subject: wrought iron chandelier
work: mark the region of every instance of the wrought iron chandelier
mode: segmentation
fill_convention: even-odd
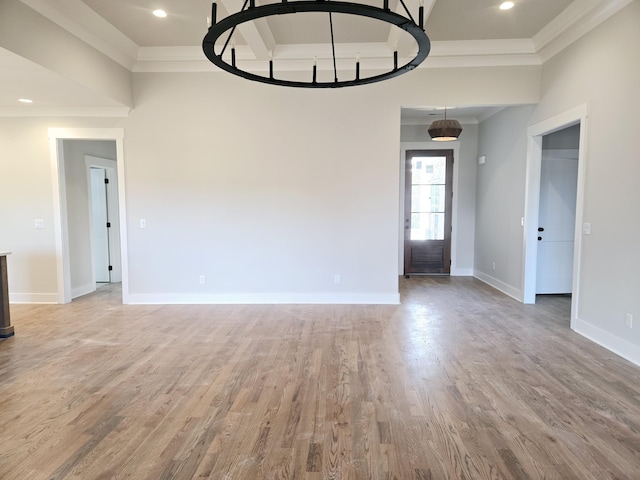
[[[217,4],[213,2],[210,27],[203,40],[203,50],[207,58],[218,67],[232,74],[251,80],[274,85],[310,88],[335,88],[368,84],[392,78],[413,70],[425,60],[430,50],[430,41],[424,30],[424,7],[420,4],[417,24],[403,0],[399,0],[407,15],[406,17],[390,10],[388,0],[382,0],[383,8],[350,2],[327,0],[281,0],[280,2],[256,6],[256,0],[246,0],[239,12],[217,21]],[[235,47],[232,41],[236,28],[243,23],[279,15],[289,15],[308,12],[328,13],[328,24],[331,40],[334,81],[319,81],[317,77],[317,66],[315,60],[307,81],[279,78],[277,74],[277,58],[275,66],[273,57],[269,59],[268,76],[257,74],[242,68],[237,61]],[[333,23],[333,14],[346,14],[378,20],[402,29],[412,36],[418,46],[418,51],[414,58],[403,65],[399,65],[397,46],[389,62],[389,70],[369,76],[361,75],[360,58],[356,57],[354,68],[349,78],[339,79],[336,59],[335,42]]]

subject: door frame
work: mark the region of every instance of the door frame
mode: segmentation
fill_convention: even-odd
[[[405,152],[405,166],[404,173],[405,187],[404,210],[405,214],[404,223],[404,255],[405,253],[403,272],[405,276],[410,275],[443,275],[450,276],[452,263],[451,258],[452,242],[453,220],[452,209],[453,211],[453,199],[451,193],[453,193],[453,167],[455,164],[455,156],[453,148],[441,148],[437,150],[433,149],[417,149],[419,150],[407,149]],[[406,271],[410,265],[409,257],[413,254],[407,254],[407,250],[406,246],[412,242],[407,236],[407,226],[406,207],[412,205],[411,196],[411,192],[406,188],[411,184],[408,182],[412,169],[410,160],[416,156],[420,156],[421,154],[434,157],[445,157],[445,195],[444,250],[444,257],[443,272],[439,273],[415,273]],[[447,266],[446,260],[450,261]],[[409,219],[411,216],[411,212],[409,212]]]
[[[66,187],[64,164],[64,153],[62,147],[62,140],[111,140],[116,142],[116,156],[118,164],[117,172],[120,230],[121,267],[122,277],[122,303],[127,305],[129,296],[128,267],[126,219],[125,170],[123,141],[124,137],[124,129],[120,128],[48,128],[52,180],[54,233],[56,246],[57,297],[60,304],[71,303],[70,261],[68,229]]]
[[[528,143],[526,174],[523,251],[523,304],[535,304],[536,298],[538,217],[540,196],[540,185],[542,158],[542,144],[543,136],[576,124],[580,124],[580,130],[578,160],[578,175],[574,240],[574,253],[571,307],[571,328],[578,317],[578,305],[580,286],[580,275],[582,252],[582,228],[584,216],[584,200],[586,173],[586,150],[588,130],[588,104],[583,104],[572,109],[530,126],[527,131]]]
[[[451,223],[452,227],[451,238],[451,263],[450,276],[472,276],[472,269],[457,269],[457,242],[458,220],[458,186],[459,176],[458,172],[460,161],[460,147],[461,141],[445,142],[447,143],[430,141],[422,142],[401,142],[399,169],[399,204],[398,239],[398,276],[402,275],[404,270],[404,238],[405,234],[404,230],[405,208],[404,202],[405,196],[405,163],[407,151],[414,150],[453,150],[454,157],[453,170],[453,193],[451,215]]]

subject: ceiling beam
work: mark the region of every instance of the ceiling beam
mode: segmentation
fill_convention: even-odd
[[[276,45],[275,40],[266,19],[261,18],[251,22],[247,22],[240,24],[237,28],[240,33],[257,59],[264,60],[268,59]],[[220,2],[229,13],[232,14],[239,12],[243,4],[243,0],[220,0]]]
[[[400,29],[394,26],[390,26],[389,34],[387,39],[387,43],[391,51],[396,50],[399,42],[401,31]],[[424,0],[424,24],[425,26],[436,0]],[[407,13],[399,0],[394,13],[396,13],[406,17]],[[418,0],[408,0],[404,3],[408,3],[407,7],[411,11],[413,4],[417,4]],[[419,25],[419,19],[417,18],[418,10],[418,5],[414,5],[416,6],[415,12],[412,11],[412,14],[415,13],[415,20]]]

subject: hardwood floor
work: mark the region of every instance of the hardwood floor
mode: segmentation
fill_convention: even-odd
[[[117,287],[108,287],[68,305],[11,305],[16,336],[0,342],[0,478],[4,480],[73,479],[459,479],[640,479],[640,369],[569,330],[569,298],[545,297],[535,306],[522,305],[471,278],[421,278],[401,279],[402,306],[122,306]]]

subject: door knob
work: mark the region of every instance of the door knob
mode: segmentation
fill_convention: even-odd
[[[544,228],[543,227],[539,227],[538,230],[538,232],[543,232],[544,230]]]

